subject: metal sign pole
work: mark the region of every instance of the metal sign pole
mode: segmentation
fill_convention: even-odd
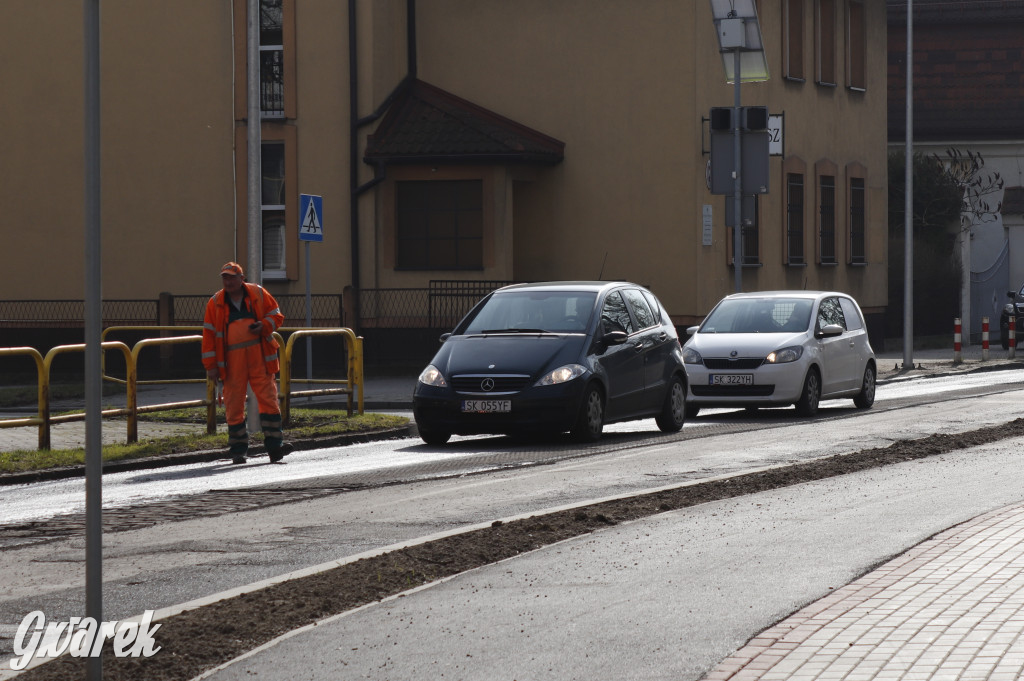
[[[84,158],[85,218],[85,334],[86,482],[86,615],[98,623],[103,621],[102,576],[102,382],[101,370],[102,346],[101,233],[100,95],[99,0],[86,0],[84,14]],[[87,658],[86,671],[88,681],[102,681],[102,656]]]
[[[908,0],[907,7],[906,94],[905,182],[905,238],[904,313],[903,370],[912,369],[914,365],[913,360],[913,95],[913,47],[912,0]],[[963,267],[969,267],[968,262]]]
[[[739,294],[742,290],[742,212],[741,208],[742,198],[742,165],[740,120],[741,112],[741,60],[740,49],[736,48],[734,52],[734,106],[733,113],[734,149],[734,248],[735,291]]]
[[[260,31],[259,12],[260,0],[248,0],[247,5],[247,211],[247,270],[250,281],[262,285],[262,215],[261,130],[261,98],[259,48]],[[249,389],[247,400],[247,428],[250,433],[261,431],[258,402],[254,393]]]
[[[312,323],[311,310],[311,260],[310,241],[322,242],[324,229],[322,195],[300,194],[300,218],[299,239],[305,243],[306,267],[305,271],[306,285],[306,327],[310,327]],[[307,382],[312,382],[312,336],[306,336],[306,374]],[[312,402],[312,395],[308,395],[307,401]]]
[[[307,328],[311,327],[311,259],[310,242],[306,240],[305,245],[306,267],[306,313],[305,322]],[[307,335],[306,342],[306,375],[307,381],[312,381],[312,337]],[[307,396],[307,402],[312,402],[312,395]]]

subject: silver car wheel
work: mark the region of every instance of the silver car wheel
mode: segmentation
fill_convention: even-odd
[[[603,396],[600,389],[596,385],[591,385],[587,389],[577,422],[571,432],[572,436],[580,442],[594,442],[600,438],[603,428],[603,413],[604,407]]]
[[[686,416],[686,387],[679,375],[672,378],[662,411],[656,418],[657,425],[662,432],[676,432],[683,427]]]
[[[859,408],[866,409],[872,406],[875,398],[876,386],[876,379],[874,366],[869,364],[865,369],[861,392],[854,397],[854,403]]]
[[[810,367],[805,378],[803,391],[800,398],[795,405],[798,413],[802,416],[812,416],[817,413],[821,394],[821,387],[819,374],[815,367]]]

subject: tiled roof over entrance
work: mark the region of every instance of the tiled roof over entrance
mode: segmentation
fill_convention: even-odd
[[[914,138],[918,141],[950,139],[979,140],[1024,139],[1024,0],[913,0],[913,60]],[[905,134],[906,106],[906,0],[889,0],[888,95],[888,132],[890,140],[903,138]]]
[[[376,132],[370,136],[364,160],[371,164],[441,163],[446,164],[500,164],[523,163],[553,165],[562,161],[565,143],[482,108],[471,102],[419,80],[411,80],[401,87]]]
[[[364,160],[371,164],[420,164],[425,163],[466,164],[471,163],[506,164],[523,163],[553,165],[563,161],[564,143],[499,115],[422,81],[413,79],[403,85],[378,128],[368,139]]]

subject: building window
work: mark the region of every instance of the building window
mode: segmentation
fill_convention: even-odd
[[[818,180],[819,184],[819,263],[824,264],[837,264],[835,236],[835,176],[821,175]]]
[[[270,279],[286,279],[286,194],[285,190],[286,168],[285,143],[276,141],[262,143],[261,150],[262,189],[261,193],[262,259],[263,277]]]
[[[258,49],[260,72],[260,89],[259,98],[261,117],[264,121],[277,121],[296,118],[295,25],[295,0],[259,0],[259,42]],[[241,122],[247,115],[248,84],[247,65],[248,54],[246,45],[248,0],[233,0],[233,15],[235,36],[242,38],[235,41],[235,118]]]
[[[436,181],[396,181],[396,270],[483,270],[483,189],[481,180],[440,180]]]
[[[866,36],[865,7],[862,0],[847,0],[846,70],[847,84],[849,88],[862,91],[866,89]]]
[[[850,235],[850,263],[855,264],[866,264],[865,233],[865,183],[862,177],[852,177],[850,181],[849,195],[850,215],[849,231]]]
[[[284,57],[283,0],[260,0],[259,58],[260,62],[260,108],[263,118],[284,118]]]
[[[803,0],[783,0],[784,56],[785,61],[784,70],[784,76],[789,79],[803,81],[804,77],[803,55],[804,33],[804,23]]]
[[[835,63],[836,21],[835,0],[816,0],[816,81],[823,85],[836,85]]]
[[[786,234],[786,262],[790,265],[805,265],[804,242],[804,175],[799,173],[789,173],[787,177]]]

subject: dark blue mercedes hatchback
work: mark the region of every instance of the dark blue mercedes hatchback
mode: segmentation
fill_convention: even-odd
[[[588,442],[599,440],[605,423],[654,417],[662,432],[675,432],[683,427],[687,389],[680,343],[675,329],[660,302],[648,289],[626,282],[582,282],[571,281],[513,285],[496,290],[479,302],[450,334],[442,336],[443,345],[419,377],[414,394],[414,413],[420,436],[428,444],[443,444],[454,434],[554,434],[569,431],[577,441]]]

